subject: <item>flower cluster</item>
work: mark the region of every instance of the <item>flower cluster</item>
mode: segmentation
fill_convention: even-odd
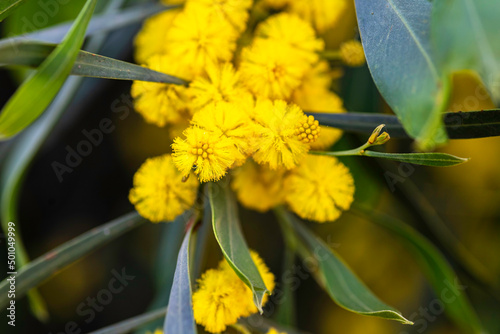
[[[347,0],[292,1],[288,0],[261,0],[257,5],[269,8],[264,19],[250,16],[253,0],[188,0],[181,9],[169,10],[149,18],[135,40],[137,62],[151,69],[179,77],[189,82],[187,86],[137,81],[133,83],[131,91],[136,109],[147,122],[165,128],[172,136],[172,153],[166,156],[148,160],[137,172],[129,198],[140,214],[152,221],[169,221],[195,202],[198,182],[217,181],[230,172],[233,176],[231,185],[243,205],[262,212],[285,203],[301,217],[320,222],[333,221],[353,202],[354,184],[348,169],[333,157],[308,156],[308,151],[326,149],[341,137],[341,130],[320,126],[313,116],[306,115],[303,110],[315,112],[344,112],[342,99],[331,90],[334,72],[321,56],[326,53],[324,40],[318,36],[337,22]],[[362,49],[359,42],[350,41],[335,52],[345,64],[356,66],[364,61]]]
[[[198,289],[193,295],[193,309],[195,321],[204,326],[206,331],[213,333],[218,333],[224,331],[228,325],[235,324],[240,317],[247,317],[258,311],[253,301],[253,293],[240,279],[229,265],[226,260],[222,260],[217,269],[210,269],[206,271],[198,281]],[[274,290],[275,284],[274,276],[257,253],[251,250],[251,256],[267,288],[271,292]],[[267,294],[262,302],[267,302]]]

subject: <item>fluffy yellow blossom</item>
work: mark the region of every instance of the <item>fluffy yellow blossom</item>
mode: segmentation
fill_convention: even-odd
[[[187,0],[187,10],[190,10],[192,6],[199,6],[201,9],[214,14],[217,20],[225,20],[231,24],[237,32],[241,32],[245,30],[247,21],[249,16],[248,11],[252,5],[253,0]]]
[[[198,280],[199,288],[193,295],[193,312],[196,323],[204,326],[206,331],[213,333],[219,333],[225,330],[228,325],[235,324],[238,318],[242,316],[246,311],[246,303],[242,300],[247,296],[246,289],[246,285],[231,271],[226,270],[210,269],[203,274],[200,280]]]
[[[173,153],[172,155],[174,163],[183,175],[187,176],[193,168],[195,173],[201,182],[216,181],[220,179],[226,174],[228,169],[233,165],[238,155],[234,140],[230,138],[221,136],[221,134],[208,131],[197,126],[192,126],[184,131],[185,140],[179,137],[175,139],[172,145]]]
[[[318,121],[314,119],[314,117],[310,115],[308,116],[304,115],[300,123],[296,128],[296,134],[302,142],[307,144],[311,144],[317,141],[320,136],[321,129]]]
[[[334,25],[341,18],[344,11],[347,7],[347,0],[290,0],[288,8],[289,11],[298,15],[307,21],[311,22],[317,31],[321,34]]]
[[[134,58],[138,64],[145,64],[149,57],[156,55],[163,54],[165,50],[163,46],[166,38],[166,34],[176,16],[181,10],[168,10],[150,17],[144,23],[142,28],[136,36],[134,41],[135,49]]]
[[[193,118],[192,123],[202,129],[216,134],[222,138],[227,138],[233,141],[235,147],[234,156],[235,164],[242,165],[245,161],[253,152],[253,146],[250,145],[254,132],[254,127],[247,114],[240,109],[238,104],[233,104],[224,102],[220,102],[216,104],[211,104],[195,114]]]
[[[314,30],[310,24],[294,14],[286,13],[282,13],[272,16],[258,26],[256,32],[256,36],[263,38],[267,38],[272,40],[285,42],[290,45],[293,49],[294,54],[299,55],[305,60],[311,63],[313,63],[317,61],[319,57],[317,52],[324,49],[324,43],[322,39],[317,38]]]
[[[275,9],[281,9],[287,5],[290,1],[294,1],[292,0],[261,0],[261,3],[266,6]]]
[[[231,61],[236,45],[236,41],[237,35],[233,27],[227,22],[219,19],[202,8],[198,6],[192,6],[187,8],[177,15],[167,33],[166,40],[164,46],[171,58],[178,62],[182,68],[186,70],[192,76],[186,76],[186,79],[192,79],[196,76],[202,73],[209,63],[226,62]]]
[[[292,170],[290,174],[285,180],[286,196],[286,200],[291,209],[302,218],[319,222],[330,222],[336,220],[341,214],[343,210],[348,210],[353,200],[355,188],[353,179],[347,167],[333,157],[308,155],[296,169]]]
[[[183,175],[175,168],[171,155],[164,155],[158,157],[147,159],[135,174],[133,181],[133,187],[130,192],[129,197],[130,202],[134,205],[139,214],[153,222],[170,221],[193,205],[197,196],[198,181],[194,178],[190,178],[185,182],[182,181]]]
[[[244,100],[252,99],[250,92],[245,88],[241,82],[238,74],[231,63],[225,63],[223,64],[208,64],[206,71],[206,75],[197,77],[190,83],[189,92],[192,97],[192,106],[195,110],[199,110],[208,105],[222,101],[235,103]]]
[[[243,283],[224,258],[219,264],[219,270],[226,271],[233,275],[234,279],[240,281],[245,288],[245,292],[246,296],[241,299],[241,303],[244,310],[240,316],[246,317],[250,315],[258,312],[258,310],[254,303],[253,298],[253,294],[250,288]],[[260,274],[266,287],[271,294],[274,290],[275,286],[275,278],[273,273],[269,269],[263,260],[256,251],[250,250],[250,254],[252,259]],[[268,295],[265,295],[263,299],[263,304],[264,306],[268,299]]]
[[[248,160],[244,165],[234,170],[231,186],[235,192],[238,199],[241,204],[248,208],[263,212],[267,211],[276,206],[284,203],[285,194],[284,189],[284,181],[286,170],[281,169],[275,170],[271,170],[265,166],[256,164],[253,160]]]
[[[163,334],[163,331],[161,329],[157,329],[153,332],[155,333],[153,333],[149,331],[148,330],[147,334]]]
[[[186,87],[178,85],[139,81],[134,81],[131,90],[131,94],[134,100],[134,104],[135,110],[141,114],[146,122],[162,127],[169,123],[174,124],[181,122],[189,112],[188,110],[189,98]],[[178,73],[178,67],[174,66],[175,62],[169,63],[169,56],[155,55],[148,59],[146,66],[154,70],[174,75]]]
[[[286,334],[288,333],[284,332],[279,331],[276,329],[272,327],[271,327],[266,334]]]
[[[310,63],[303,61],[301,56],[297,54],[291,46],[283,42],[261,38],[257,38],[250,47],[243,49],[241,57],[240,70],[242,80],[251,92],[260,97],[275,99],[288,99],[293,91],[300,85],[303,76],[310,67]]]
[[[341,98],[334,93],[325,89],[312,90],[308,89],[304,85],[304,89],[300,89],[294,93],[293,101],[305,111],[319,113],[339,113],[346,112],[342,105],[343,103]],[[342,130],[325,126],[320,126],[321,134],[318,139],[311,143],[310,144],[311,149],[316,150],[320,150],[328,148],[338,141],[342,135]]]
[[[356,40],[351,40],[344,43],[340,45],[340,55],[343,62],[347,65],[352,67],[356,67],[364,65],[365,61],[366,61],[362,44]]]
[[[312,91],[325,90],[329,90],[332,84],[333,78],[333,72],[330,67],[327,61],[322,60],[318,62],[306,72],[303,78],[300,86],[297,90],[308,93]]]
[[[279,168],[291,169],[296,166],[309,150],[309,145],[303,142],[297,134],[297,128],[303,121],[304,114],[300,108],[293,104],[287,105],[286,101],[278,100],[273,103],[269,100],[258,100],[255,109],[255,138],[253,142],[256,148],[256,151],[253,156],[255,161],[261,164],[268,164],[271,169],[275,170]]]

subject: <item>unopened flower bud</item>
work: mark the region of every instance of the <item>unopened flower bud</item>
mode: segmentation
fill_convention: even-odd
[[[373,131],[371,135],[368,140],[368,143],[371,145],[373,145],[377,139],[380,133],[380,132],[385,125],[386,124],[382,124],[378,126],[373,130]]]

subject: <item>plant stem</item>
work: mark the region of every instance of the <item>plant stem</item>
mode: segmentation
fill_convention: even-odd
[[[251,334],[250,330],[248,330],[246,326],[239,324],[233,324],[229,326],[233,328],[243,334]]]

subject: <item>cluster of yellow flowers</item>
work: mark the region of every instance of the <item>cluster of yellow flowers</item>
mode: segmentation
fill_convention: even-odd
[[[229,265],[226,260],[222,260],[217,269],[210,269],[206,271],[198,282],[199,288],[193,295],[193,307],[194,317],[197,323],[203,325],[206,331],[213,333],[218,333],[224,331],[228,325],[235,324],[240,317],[247,317],[258,312],[253,300],[253,293],[240,279]],[[256,252],[251,251],[251,256],[267,288],[271,292],[274,290],[275,284],[274,276]],[[264,305],[267,302],[268,296],[266,295],[263,301]]]
[[[136,61],[144,66],[185,79],[187,86],[135,81],[131,90],[136,109],[147,122],[165,128],[172,136],[172,153],[147,160],[134,176],[134,187],[128,196],[140,214],[154,222],[170,221],[195,203],[199,182],[217,181],[232,171],[231,185],[242,205],[263,212],[284,203],[302,218],[322,222],[335,220],[353,202],[354,182],[348,169],[335,158],[308,155],[309,150],[320,150],[332,146],[341,136],[341,130],[320,126],[313,116],[307,116],[302,110],[318,112],[344,112],[342,99],[331,91],[333,76],[329,63],[320,57],[326,45],[319,35],[335,23],[346,4],[346,0],[261,0],[258,5],[270,8],[269,13],[283,10],[247,27],[253,0],[188,0],[181,9],[169,10],[149,18],[136,38]],[[365,60],[359,41],[349,41],[336,51],[345,64],[360,65]],[[197,177],[188,177],[193,172]]]

